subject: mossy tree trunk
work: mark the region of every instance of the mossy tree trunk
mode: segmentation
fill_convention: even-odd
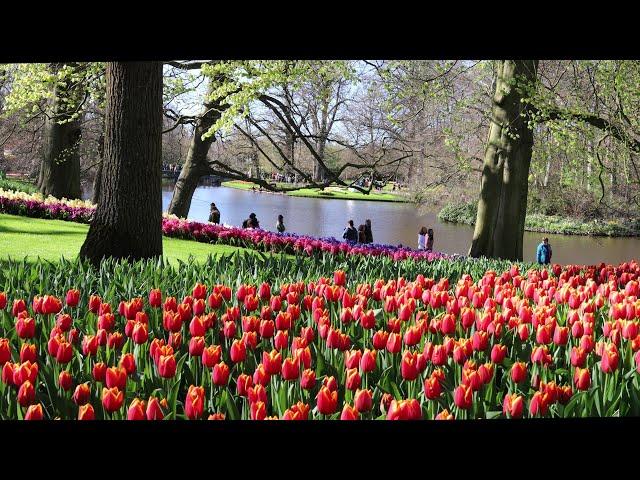
[[[66,198],[73,199],[81,197],[79,148],[81,134],[80,117],[77,113],[78,105],[81,99],[76,87],[69,81],[58,82],[54,87],[53,96],[45,118],[43,155],[38,180],[38,187],[43,195],[51,195],[58,198]],[[55,73],[64,65],[58,64],[52,64],[50,68]]]
[[[161,140],[162,130],[162,64],[158,62],[112,62],[107,64],[106,77],[107,84],[106,93],[104,156],[97,208],[86,239],[79,255],[97,266],[104,257],[125,258],[132,260],[162,256]]]
[[[523,260],[523,242],[528,190],[528,178],[533,146],[533,132],[528,126],[526,117],[528,105],[521,101],[522,97],[515,85],[516,81],[535,82],[538,60],[502,60],[498,65],[496,88],[493,100],[492,114],[487,145],[485,153],[480,196],[478,203],[477,215],[472,243],[469,253],[470,257],[485,257],[518,260]]]

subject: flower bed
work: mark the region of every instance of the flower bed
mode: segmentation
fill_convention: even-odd
[[[208,268],[190,266],[159,272],[154,262],[108,265],[97,272],[79,262],[60,265],[4,262],[0,274],[0,358],[0,419],[290,419],[434,419],[621,416],[640,415],[640,284],[640,267],[637,262],[586,268],[571,266],[521,272],[516,265],[502,272],[487,271],[474,279],[465,273],[451,286],[448,279],[424,277],[362,280],[363,271],[335,271],[331,277],[299,277],[301,271],[287,270],[275,278],[269,265],[230,264]]]
[[[274,252],[315,254],[321,252],[328,252],[334,254],[377,256],[387,256],[396,261],[408,259],[432,261],[438,259],[456,259],[462,256],[415,250],[409,248],[376,244],[351,244],[331,238],[321,238],[292,234],[283,234],[260,230],[247,229],[192,221],[165,214],[163,218],[163,234],[168,237],[187,239],[201,242],[223,244]],[[0,213],[6,213],[33,217],[73,221],[81,223],[89,223],[96,206],[87,201],[46,198],[39,194],[27,194],[23,192],[8,192],[0,189]]]

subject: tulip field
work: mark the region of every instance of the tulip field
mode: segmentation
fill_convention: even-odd
[[[336,259],[329,254],[313,260],[235,255],[205,264],[171,266],[158,262],[104,262],[98,271],[78,260],[55,263],[0,262],[0,419],[108,419],[155,420],[168,419],[285,420],[328,419],[450,419],[618,416],[640,415],[640,266],[637,262],[587,267],[553,265],[546,269],[504,262],[439,260],[426,264],[409,260],[394,262],[389,259]]]

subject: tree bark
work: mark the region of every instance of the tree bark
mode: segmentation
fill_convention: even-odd
[[[523,242],[528,190],[528,179],[533,143],[533,131],[529,129],[525,118],[528,105],[521,102],[521,95],[514,85],[515,80],[535,81],[538,60],[503,60],[499,65],[488,140],[485,154],[481,188],[474,234],[469,256],[474,257],[487,256],[485,257],[519,260],[523,260]]]
[[[104,257],[125,258],[132,260],[162,256],[161,140],[162,128],[162,64],[158,62],[112,62],[107,64],[106,75],[105,148],[98,205],[86,239],[79,255],[97,266]]]
[[[45,119],[43,155],[38,181],[38,187],[43,195],[51,195],[58,198],[76,199],[81,198],[79,145],[81,137],[80,117],[72,118],[77,106],[78,92],[74,90],[69,81],[55,84],[50,110]],[[54,64],[50,67],[55,73],[63,66],[59,64]]]
[[[101,184],[101,180],[104,162],[104,127],[103,129],[103,133],[100,135],[98,143],[98,154],[100,161],[98,165],[96,175],[94,179],[93,188],[92,203],[97,204],[100,197]]]
[[[208,101],[204,103],[204,110],[196,126],[184,164],[179,177],[176,183],[168,212],[179,217],[186,218],[188,215],[194,192],[201,177],[210,173],[210,168],[207,161],[207,157],[211,144],[215,141],[215,137],[211,136],[203,140],[202,137],[220,117],[220,106]]]

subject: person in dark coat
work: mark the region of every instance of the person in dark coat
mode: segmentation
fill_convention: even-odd
[[[544,237],[542,243],[538,245],[536,255],[537,260],[538,264],[550,264],[552,255],[552,250],[549,241],[548,237]]]
[[[260,228],[258,219],[257,218],[255,213],[250,213],[249,218],[243,221],[242,228]]]
[[[427,232],[426,250],[431,251],[433,250],[434,238],[434,234],[433,229],[429,228]]]
[[[278,232],[280,233],[284,233],[286,229],[283,220],[283,215],[279,214],[281,215],[278,215],[276,227]]]
[[[217,208],[215,204],[216,203],[211,203],[211,206],[209,218],[209,222],[216,224],[220,224],[220,212]]]
[[[358,243],[363,243],[363,244],[367,243],[366,240],[366,228],[364,224],[361,224],[358,228]]]
[[[358,232],[354,226],[353,220],[348,220],[348,224],[343,233],[342,238],[346,240],[348,242],[357,242],[358,240]]]
[[[365,243],[373,243],[372,229],[371,225],[371,221],[372,220],[368,219],[365,222]]]

